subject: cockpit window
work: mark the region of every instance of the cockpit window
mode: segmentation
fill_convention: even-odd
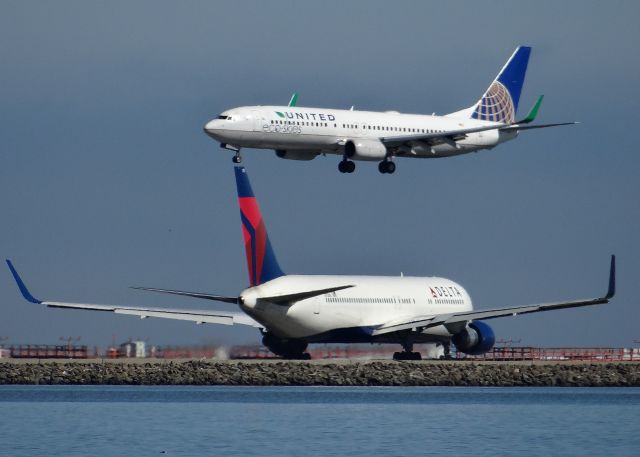
[[[220,116],[219,114],[218,119],[227,120],[231,120],[231,116],[221,115]]]

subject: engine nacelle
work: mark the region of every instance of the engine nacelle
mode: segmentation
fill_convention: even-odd
[[[316,151],[302,150],[275,150],[277,157],[284,159],[293,160],[299,160],[306,161],[314,159],[320,153]]]
[[[345,155],[349,158],[357,160],[380,161],[384,159],[387,155],[387,150],[384,144],[378,140],[373,140],[361,139],[359,140],[351,140],[347,141],[344,147],[345,149]]]
[[[460,332],[453,336],[452,341],[458,351],[471,355],[481,355],[491,350],[495,343],[495,335],[492,329],[488,325],[481,321],[472,321]]]

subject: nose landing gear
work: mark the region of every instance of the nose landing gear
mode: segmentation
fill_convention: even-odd
[[[240,147],[236,147],[238,146],[222,143],[220,145],[221,148],[233,151],[235,152],[235,154],[232,159],[232,163],[238,164],[242,162],[242,158],[240,152]]]

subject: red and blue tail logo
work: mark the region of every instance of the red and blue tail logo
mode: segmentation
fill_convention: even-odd
[[[235,167],[235,173],[242,225],[250,283],[252,287],[285,275],[280,268],[269,241],[266,229],[257,200],[253,193],[246,171],[244,167]]]

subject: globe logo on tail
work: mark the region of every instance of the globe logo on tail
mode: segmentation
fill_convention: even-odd
[[[472,118],[480,120],[499,122],[508,124],[515,122],[515,110],[512,98],[506,87],[498,81],[494,81],[477,105],[473,114]]]

